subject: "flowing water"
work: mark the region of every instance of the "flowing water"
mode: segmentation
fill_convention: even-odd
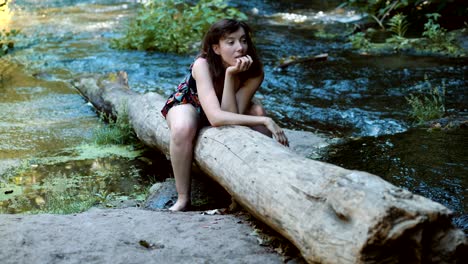
[[[270,114],[284,127],[322,132],[346,139],[343,144],[332,147],[322,160],[351,169],[365,170],[378,175],[398,186],[406,188],[443,204],[456,212],[456,223],[466,231],[468,227],[467,205],[465,199],[468,184],[467,151],[468,134],[466,128],[430,131],[416,128],[409,116],[410,107],[404,97],[425,87],[425,77],[433,85],[446,87],[446,107],[450,113],[466,119],[468,106],[466,77],[468,66],[467,59],[414,56],[391,54],[377,56],[356,53],[346,44],[345,37],[354,29],[351,23],[361,18],[360,14],[335,8],[340,1],[256,1],[232,1],[232,4],[249,14],[260,54],[265,65],[266,77],[259,94]],[[28,211],[28,205],[38,207],[42,201],[37,202],[37,188],[53,175],[87,175],[92,179],[99,178],[104,170],[117,172],[100,180],[98,192],[112,192],[126,194],[148,183],[140,178],[159,178],[170,171],[164,158],[152,153],[132,153],[125,157],[112,155],[104,157],[81,150],[81,146],[92,143],[92,130],[101,124],[93,110],[67,82],[82,73],[103,73],[122,70],[129,72],[130,85],[133,90],[140,92],[154,91],[167,96],[185,75],[194,55],[179,55],[137,51],[120,51],[109,48],[109,40],[120,36],[127,20],[134,15],[139,1],[98,0],[64,1],[17,0],[10,7],[12,14],[6,27],[19,29],[29,38],[12,53],[2,58],[0,65],[0,173],[12,175],[16,182],[3,180],[3,186],[26,193],[35,193],[24,206],[13,207],[3,198],[3,207],[12,212]],[[293,56],[308,56],[328,53],[328,61],[292,65],[283,69],[277,68],[281,60]],[[69,157],[64,161],[58,161],[61,156]],[[42,165],[45,158],[49,165]]]

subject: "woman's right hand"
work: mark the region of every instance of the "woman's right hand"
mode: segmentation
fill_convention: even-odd
[[[269,117],[266,118],[265,126],[272,134],[274,139],[278,141],[280,143],[285,146],[289,146],[289,143],[287,138],[283,130]]]
[[[226,73],[235,74],[246,71],[249,69],[253,62],[252,58],[248,55],[241,57],[236,59],[236,64],[232,66],[227,67],[226,69]]]

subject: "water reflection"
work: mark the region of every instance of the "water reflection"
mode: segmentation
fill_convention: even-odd
[[[48,164],[42,160],[31,161],[21,167],[11,172],[7,182],[0,182],[0,212],[9,213],[16,213],[40,211],[44,212],[60,212],[57,210],[65,210],[74,204],[87,203],[91,202],[91,205],[105,204],[116,198],[128,199],[132,198],[141,200],[150,184],[162,180],[168,176],[168,164],[154,162],[149,164],[145,159],[130,159],[116,156],[91,159],[73,160]],[[162,159],[159,154],[151,152],[145,156],[152,156],[156,161]],[[88,209],[84,206],[83,210]]]
[[[468,233],[468,223],[467,219],[468,205],[465,199],[468,194],[468,169],[467,165],[468,148],[464,147],[468,141],[468,129],[440,130],[429,131],[425,129],[412,129],[404,133],[378,137],[367,137],[354,140],[332,148],[329,152],[329,156],[323,160],[351,169],[363,170],[375,174],[396,185],[406,188],[412,192],[426,197],[445,205],[456,213],[455,222]]]

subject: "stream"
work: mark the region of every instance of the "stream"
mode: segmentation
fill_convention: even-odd
[[[332,137],[343,138],[342,143],[331,147],[321,160],[351,169],[363,170],[377,175],[394,184],[443,204],[455,212],[455,224],[468,233],[468,207],[465,199],[468,186],[468,133],[466,127],[434,130],[417,127],[409,117],[410,107],[404,97],[427,86],[427,79],[433,86],[446,86],[446,108],[449,113],[466,119],[468,115],[467,79],[468,65],[466,58],[448,58],[394,54],[377,55],[361,54],[351,49],[344,39],[353,29],[352,23],[363,17],[352,11],[334,9],[340,1],[269,1],[265,0],[239,1],[230,2],[249,15],[254,30],[257,47],[265,65],[265,80],[258,94],[270,115],[284,127],[328,134]],[[103,201],[110,196],[141,199],[148,185],[170,176],[170,166],[164,156],[147,150],[112,147],[93,148],[93,130],[103,124],[92,108],[68,82],[83,73],[104,73],[124,70],[128,72],[130,88],[138,92],[157,92],[165,96],[170,94],[184,77],[195,55],[179,55],[154,52],[113,50],[109,46],[110,39],[120,37],[127,21],[136,13],[140,1],[98,0],[63,1],[57,0],[17,0],[9,5],[10,14],[3,27],[20,30],[27,37],[12,53],[0,58],[0,212],[14,213],[33,212],[55,200],[49,194],[51,189],[65,191],[69,197],[82,197],[83,192],[97,194]],[[280,60],[292,56],[308,56],[328,53],[327,61],[292,65],[284,69],[277,68]]]

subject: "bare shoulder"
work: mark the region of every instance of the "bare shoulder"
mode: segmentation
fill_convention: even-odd
[[[192,74],[195,79],[197,79],[197,75],[203,75],[207,73],[209,73],[209,66],[207,60],[204,58],[197,58],[193,64],[192,69]]]
[[[208,63],[206,59],[201,57],[198,57],[194,62],[194,66],[198,65],[202,65],[204,64],[208,65]]]

